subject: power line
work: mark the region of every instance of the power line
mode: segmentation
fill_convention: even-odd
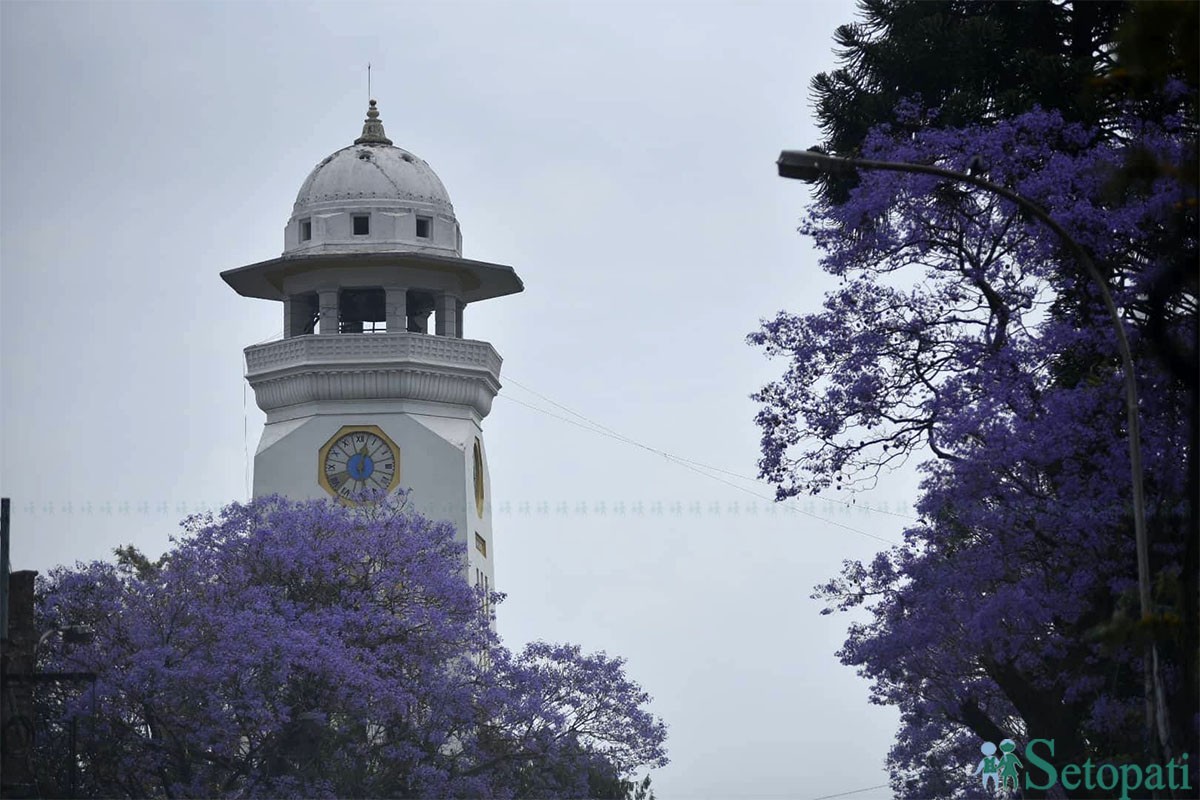
[[[661,456],[683,467],[710,479],[715,480],[754,497],[775,503],[773,498],[703,471],[700,467],[713,469],[649,446],[624,436],[579,414],[575,414],[595,427],[588,427],[514,398],[500,395],[506,399],[565,422],[643,449]],[[788,501],[787,507],[805,516],[890,545],[898,544],[896,541],[860,530],[851,526],[826,518],[803,509]],[[526,390],[571,413],[576,413],[539,393],[522,386]],[[518,382],[509,378],[509,381],[520,386]]]
[[[839,793],[825,795],[818,797],[812,798],[809,800],[830,800],[830,798],[835,798],[842,797],[882,788],[889,788],[889,783],[880,785],[853,790]]]
[[[532,404],[504,395],[500,397],[551,417],[590,431],[654,453],[698,474],[760,499],[775,502],[773,498],[704,471],[705,466],[670,454],[629,438],[587,418],[524,386],[509,377],[507,380],[559,407],[587,421],[591,427],[553,413]],[[822,522],[889,545],[899,544],[896,541],[870,533],[807,511],[788,501],[787,507],[803,515]]]
[[[647,445],[622,434],[574,410],[527,386],[510,376],[506,376],[506,381],[532,394],[550,404],[584,421],[586,425],[526,402],[504,395],[499,397],[556,419],[592,432],[647,451],[703,476],[760,499],[775,503],[774,498],[724,479],[713,473],[718,473],[757,483],[758,479],[675,455],[666,451]],[[789,500],[786,507],[800,514],[859,535],[891,545],[899,544],[894,540],[885,538],[821,516],[805,510]],[[248,436],[245,428],[247,415],[245,385],[243,385],[244,454],[247,486],[249,482]],[[911,516],[872,507],[865,504],[857,507],[870,511],[901,517],[912,520]],[[855,504],[838,499],[818,496],[822,499],[849,507]],[[261,344],[281,336],[282,330],[256,343]]]
[[[244,459],[244,478],[247,498],[251,498],[250,485],[250,463],[248,451],[248,423],[247,400],[247,383],[243,378],[242,382],[243,418],[243,437]]]
[[[505,380],[574,416],[585,421],[596,429],[596,431],[678,462],[685,463],[755,483],[759,483],[759,479],[675,455],[634,440],[580,413],[525,385],[510,376],[505,376]],[[910,515],[843,500],[822,495],[817,495],[820,499],[850,507],[862,508],[874,512],[898,517],[914,521],[920,521]],[[572,422],[556,415],[550,415],[556,418]]]
[[[248,415],[247,392],[247,382],[243,373],[242,387],[243,413],[243,439],[244,461],[244,480],[247,499],[251,498],[250,461],[248,449]],[[256,346],[281,337],[285,333],[281,330],[251,345]],[[239,359],[239,373],[245,365],[244,359]]]

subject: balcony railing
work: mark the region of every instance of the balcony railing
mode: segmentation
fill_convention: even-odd
[[[319,365],[386,364],[407,363],[483,369],[498,377],[503,360],[488,342],[414,333],[364,333],[360,334],[305,335],[254,345],[245,349],[248,376],[252,377],[296,367]]]
[[[500,357],[487,342],[413,333],[304,335],[246,347],[247,377],[254,390],[258,406],[268,413],[313,403],[359,402],[366,400],[410,400],[472,407],[481,418],[487,415],[499,387]]]

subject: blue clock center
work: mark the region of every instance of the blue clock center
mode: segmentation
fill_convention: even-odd
[[[370,477],[374,470],[374,464],[372,459],[364,454],[358,453],[351,456],[347,463],[347,472],[350,478],[354,480],[361,481]]]

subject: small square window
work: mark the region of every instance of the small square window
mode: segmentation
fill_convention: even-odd
[[[419,238],[431,238],[432,218],[418,216],[416,219],[416,236]]]
[[[478,551],[485,557],[487,556],[487,543],[485,539],[477,533],[475,535],[475,545]]]
[[[357,236],[364,236],[369,235],[370,229],[369,221],[370,217],[367,215],[356,215],[352,217],[353,229],[353,234]]]
[[[312,237],[312,225],[311,220],[305,219],[300,222],[300,241],[309,241]]]

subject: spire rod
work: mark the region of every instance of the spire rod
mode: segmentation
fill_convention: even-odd
[[[370,99],[367,114],[360,137],[354,140],[354,144],[382,144],[391,145],[394,143],[385,135],[383,124],[379,119],[379,113],[374,99]]]

